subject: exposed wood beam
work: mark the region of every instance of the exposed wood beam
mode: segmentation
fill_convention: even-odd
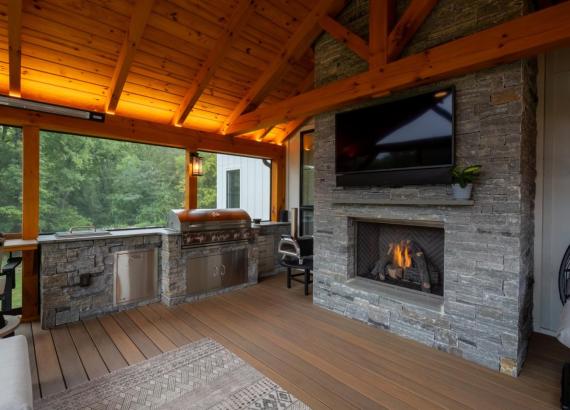
[[[336,109],[372,96],[425,84],[524,58],[558,47],[570,44],[570,1],[517,18],[489,29],[470,35],[387,64],[380,70],[374,70],[331,83],[316,89],[243,115],[229,127],[228,134],[239,134],[280,123]]]
[[[364,60],[368,62],[370,55],[370,51],[367,42],[357,35],[329,16],[324,16],[318,21],[321,28],[334,38],[343,43],[351,50]]]
[[[287,140],[303,126],[303,125],[310,119],[305,117],[305,118],[296,119],[289,121],[286,125],[284,130],[283,137],[278,140],[278,144],[281,144]]]
[[[119,100],[137,49],[145,27],[153,6],[154,0],[138,0],[134,7],[134,13],[131,18],[129,27],[118,58],[109,89],[106,105],[106,111],[109,113],[115,113]]]
[[[40,141],[39,128],[31,126],[23,126],[23,132],[22,167],[23,171],[22,186],[22,239],[36,239],[39,233],[39,212],[40,190]],[[39,279],[36,268],[37,264],[37,251],[25,251],[22,255],[23,257],[22,274],[22,294],[23,302],[22,306],[24,319],[34,319],[39,313],[38,299]]]
[[[391,32],[388,38],[388,53],[387,60],[391,61],[398,57],[423,23],[439,0],[413,0],[411,2]]]
[[[9,62],[9,95],[16,97],[21,97],[21,32],[22,10],[22,0],[8,0],[7,7],[8,32]]]
[[[268,94],[281,79],[281,76],[289,64],[289,63],[298,59],[303,55],[316,38],[322,31],[318,24],[319,20],[326,15],[335,15],[341,10],[345,3],[345,0],[320,0],[303,21],[279,54],[240,101],[227,119],[222,129],[222,133],[225,133],[230,125],[244,112],[251,106],[256,107]]]
[[[370,53],[369,68],[374,69],[388,62],[388,39],[395,17],[395,0],[370,0],[369,7],[369,41]]]
[[[295,88],[290,96],[291,97],[298,95],[311,89],[314,87],[314,81],[315,79],[314,74],[314,70],[312,70],[303,81]],[[259,141],[263,140],[275,127],[270,127],[265,129],[264,129],[262,133],[256,138]],[[282,139],[283,140],[287,138],[287,136]],[[288,128],[286,124],[286,129]]]
[[[30,126],[60,132],[135,142],[179,148],[189,148],[195,151],[200,150],[272,159],[284,156],[283,148],[275,144],[264,143],[228,136],[193,130],[188,128],[181,128],[118,116],[107,116],[104,123],[26,110],[0,106],[0,116],[3,124],[15,126]]]
[[[223,34],[217,41],[195,77],[182,102],[178,108],[173,118],[173,124],[178,126],[182,125],[207,86],[214,73],[223,61],[225,55],[232,45],[234,40],[238,37],[240,32],[246,24],[249,17],[257,7],[256,0],[240,0]]]

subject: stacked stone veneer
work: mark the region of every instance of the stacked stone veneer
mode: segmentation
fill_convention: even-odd
[[[113,305],[113,279],[114,253],[129,250],[142,250],[160,248],[162,239],[160,234],[144,236],[124,237],[88,240],[48,242],[41,244],[40,290],[41,294],[41,320],[43,328],[51,328],[58,325],[75,322],[81,319],[117,310],[120,308]],[[84,274],[90,274],[90,286],[83,287],[79,286],[79,277]],[[132,308],[135,304],[121,305],[121,309]],[[145,301],[147,303],[159,300],[158,296],[155,300]]]
[[[316,117],[315,246],[314,303],[348,316],[515,376],[523,364],[531,322],[533,247],[533,207],[535,164],[535,61],[520,61],[432,85],[402,92],[375,102],[386,101],[452,85],[456,87],[456,162],[461,165],[482,164],[483,171],[474,188],[474,204],[470,206],[388,206],[379,204],[387,199],[405,199],[411,204],[416,200],[451,199],[449,186],[411,186],[399,188],[370,187],[343,189],[335,186],[335,113],[327,113]],[[445,231],[445,288],[441,306],[426,305],[395,297],[378,285],[362,284],[363,279],[353,279],[354,218],[431,221],[443,224]],[[511,0],[502,1],[478,0],[467,2],[441,0],[405,52],[409,54],[480,30],[525,13],[527,2]],[[340,43],[324,34],[315,46],[316,80],[319,85],[365,71],[368,66]],[[356,0],[350,4],[338,20],[366,39],[368,2]],[[378,200],[378,205],[358,204],[361,199]],[[397,11],[402,12],[408,3],[399,1]]]
[[[50,328],[106,313],[133,308],[138,305],[161,301],[168,305],[189,301],[217,294],[256,283],[258,279],[258,256],[257,235],[250,241],[181,249],[181,234],[176,232],[147,234],[130,237],[120,237],[90,240],[60,240],[41,243],[40,289],[41,295],[41,323],[44,328]],[[121,251],[154,249],[158,249],[159,295],[153,299],[118,305],[113,305],[114,254]],[[187,295],[186,278],[191,273],[192,258],[210,255],[240,249],[246,249],[248,257],[248,274],[247,283],[198,295]],[[79,285],[80,277],[83,273],[90,275],[90,285],[83,287]]]

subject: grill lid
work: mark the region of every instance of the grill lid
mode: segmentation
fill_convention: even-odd
[[[177,209],[170,212],[168,220],[168,224],[169,228],[180,231],[203,230],[224,228],[247,227],[251,227],[251,218],[247,212],[241,209]]]

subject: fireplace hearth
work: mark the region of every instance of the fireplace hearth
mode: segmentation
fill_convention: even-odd
[[[444,282],[444,229],[437,227],[388,222],[368,221],[355,221],[355,271],[357,276],[388,284],[435,295],[443,296]]]

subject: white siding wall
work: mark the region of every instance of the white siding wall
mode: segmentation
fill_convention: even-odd
[[[248,212],[252,218],[260,218],[264,220],[270,220],[270,197],[271,175],[270,168],[264,165],[262,160],[253,158],[242,157],[230,155],[218,154],[217,161],[217,208],[226,208],[226,184],[227,180],[226,171],[240,169],[240,207]]]

